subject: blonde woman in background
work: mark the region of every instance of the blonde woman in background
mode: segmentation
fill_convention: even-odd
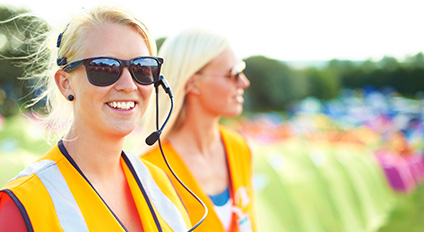
[[[164,58],[165,62],[162,72],[173,90],[175,99],[175,105],[174,110],[166,126],[166,130],[161,136],[164,153],[174,171],[186,186],[190,189],[206,204],[209,212],[204,222],[200,224],[197,231],[255,231],[254,215],[253,211],[252,160],[250,149],[241,135],[219,123],[221,117],[232,117],[240,115],[243,109],[243,92],[251,84],[243,73],[244,63],[236,57],[229,44],[227,38],[214,32],[199,28],[194,28],[182,32],[170,38],[166,39],[159,53]],[[204,213],[202,206],[176,180],[173,176],[169,173],[188,210],[192,224],[198,222]],[[140,158],[150,161],[169,172],[157,144]],[[156,131],[155,114],[154,109],[150,109],[143,124],[144,137],[149,135],[152,131]],[[168,97],[160,96],[160,124],[164,121],[170,108],[170,102]]]
[[[54,49],[55,63],[50,65],[55,75],[45,77],[45,93],[49,114],[46,119],[48,124],[59,127],[65,124],[69,126],[63,138],[52,149],[6,184],[0,191],[0,231],[169,231],[186,231],[190,224],[187,212],[165,172],[147,162],[142,162],[135,156],[122,151],[125,137],[134,130],[145,112],[153,89],[153,84],[158,78],[163,59],[154,56],[156,52],[155,42],[144,25],[135,15],[117,7],[99,6],[74,18],[66,27],[57,40],[58,52]]]

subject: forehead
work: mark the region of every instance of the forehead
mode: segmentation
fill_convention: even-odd
[[[204,70],[215,69],[213,70],[231,71],[234,65],[235,65],[239,62],[238,61],[234,53],[231,48],[226,48],[226,49],[208,63],[203,69]]]
[[[140,56],[146,56],[150,55],[145,39],[141,33],[140,33],[133,27],[116,24],[102,24],[90,30],[85,34],[83,43],[84,49],[84,57],[109,56],[124,59],[128,59]]]

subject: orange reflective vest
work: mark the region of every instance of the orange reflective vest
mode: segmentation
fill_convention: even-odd
[[[254,198],[253,179],[253,172],[251,152],[243,137],[237,133],[221,125],[220,130],[221,138],[223,142],[227,159],[230,182],[230,196],[233,201],[232,212],[232,220],[230,230],[232,232],[238,231],[245,232],[255,231],[254,210],[253,202]],[[197,227],[196,231],[212,231],[216,232],[225,231],[221,222],[213,207],[213,203],[207,194],[201,188],[182,159],[168,142],[164,141],[162,145],[165,155],[171,167],[183,183],[201,199],[206,205],[209,212],[205,220]],[[188,210],[191,221],[193,225],[197,223],[204,214],[204,210],[197,200],[180,185],[169,170],[161,154],[160,150],[158,147],[140,157],[145,159],[167,171]]]
[[[7,183],[5,187],[1,189],[0,194],[8,194],[20,210],[29,231],[80,231],[126,231],[120,222],[92,186],[66,151],[65,147],[61,142],[46,153],[43,157],[20,173],[12,180]],[[141,162],[136,156],[122,152],[121,163],[137,208],[144,231],[187,231],[191,225],[185,208],[165,172],[147,162]]]

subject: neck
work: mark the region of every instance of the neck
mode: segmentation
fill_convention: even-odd
[[[169,136],[166,137],[173,144],[187,144],[184,146],[193,150],[189,153],[198,154],[207,154],[209,149],[213,146],[220,142],[220,136],[218,124],[219,118],[217,117],[198,116],[198,114],[187,114],[187,117],[183,124],[179,127],[170,132]]]
[[[64,137],[63,142],[69,154],[74,160],[85,175],[90,179],[106,179],[121,171],[120,160],[124,140],[123,136],[119,138],[96,134],[91,131],[76,131],[71,129],[69,133]]]

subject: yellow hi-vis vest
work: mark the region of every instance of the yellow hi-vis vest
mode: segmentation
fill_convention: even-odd
[[[221,139],[224,145],[227,161],[230,180],[229,181],[230,196],[233,202],[232,209],[232,219],[230,229],[231,232],[248,232],[255,231],[254,206],[253,170],[251,152],[244,138],[239,134],[221,125],[220,130]],[[183,160],[169,142],[165,141],[162,144],[164,153],[171,167],[184,184],[200,198],[206,205],[209,211],[207,216],[195,231],[207,232],[211,231],[216,232],[224,232],[225,230],[217,214],[214,210],[214,205],[211,199],[201,188],[199,184]],[[188,210],[191,221],[193,225],[199,221],[203,215],[204,210],[197,200],[182,187],[170,172],[161,154],[160,150],[158,147],[140,157],[147,160],[167,171],[171,177],[178,192]]]
[[[59,144],[46,153],[43,157],[20,173],[12,180],[7,183],[5,187],[1,189],[0,194],[8,194],[18,207],[22,214],[29,231],[41,232],[58,231],[76,231],[80,232],[97,231],[125,231],[124,227],[93,187],[72,159],[68,154],[61,140]],[[141,162],[136,156],[122,152],[121,161],[144,231],[187,231],[191,225],[185,208],[164,171],[147,162]]]

